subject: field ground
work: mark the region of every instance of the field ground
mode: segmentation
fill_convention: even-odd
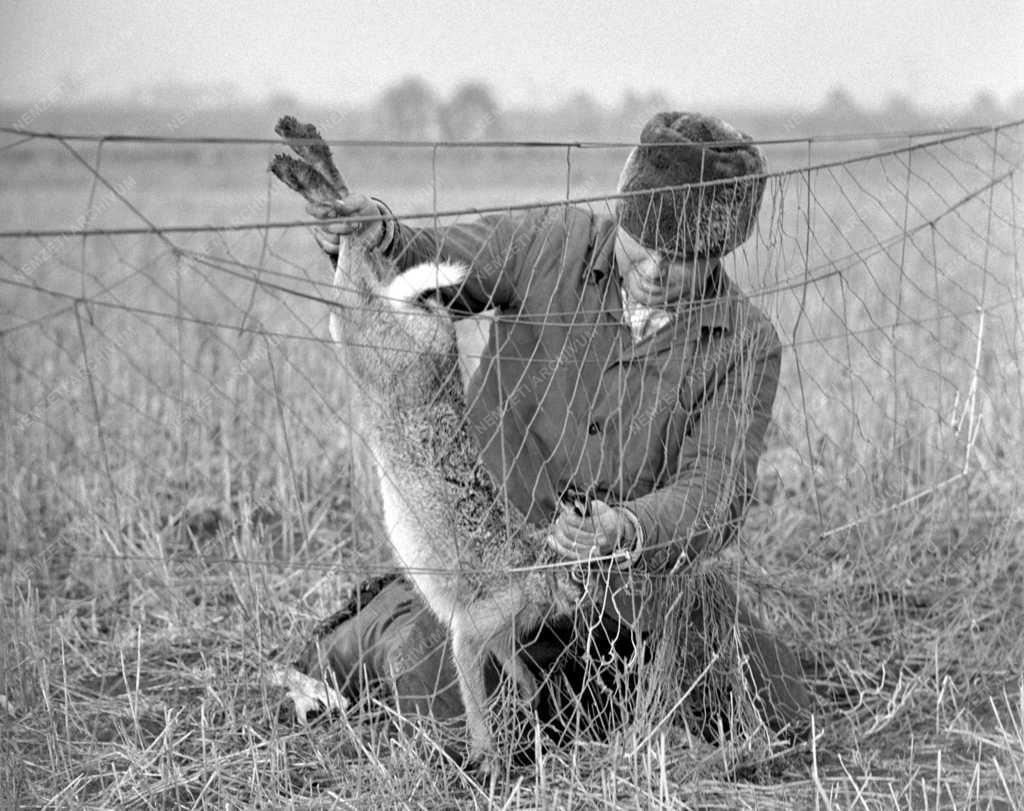
[[[30,143],[0,152],[3,229],[70,229],[68,236],[0,240],[0,378],[3,456],[0,561],[0,807],[639,807],[1023,808],[1024,799],[1024,386],[1019,357],[1024,343],[1020,163],[1023,132],[1018,127],[902,153],[776,177],[770,182],[758,231],[728,268],[778,326],[787,349],[774,426],[741,543],[725,555],[742,564],[745,592],[770,625],[800,652],[819,696],[814,745],[770,755],[763,741],[737,740],[719,749],[695,743],[673,728],[642,742],[639,731],[546,754],[535,769],[490,788],[476,785],[422,735],[359,718],[299,728],[278,718],[280,696],[262,681],[271,651],[292,651],[364,576],[387,570],[367,459],[347,426],[346,384],[328,337],[322,297],[328,269],[305,229],[81,237],[82,215],[93,228],[144,224],[83,165],[60,147]],[[265,146],[174,155],[170,147],[107,144],[101,152],[78,144],[80,155],[156,226],[299,219],[301,206],[267,182]],[[566,150],[450,154],[352,149],[338,155],[352,185],[388,200],[399,213],[565,197]],[[581,149],[568,156],[572,197],[612,191],[622,154]]]

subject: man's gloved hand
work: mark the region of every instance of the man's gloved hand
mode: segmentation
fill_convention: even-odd
[[[322,224],[314,227],[314,237],[322,249],[332,257],[338,255],[340,238],[357,234],[370,245],[380,245],[386,230],[385,222],[381,220],[373,221],[360,221],[356,220]],[[365,195],[357,193],[351,193],[330,204],[307,203],[306,210],[312,217],[319,219],[332,219],[342,217],[359,217],[378,216],[384,213],[378,204]]]
[[[589,503],[589,509],[585,515],[571,506],[564,504],[560,513],[552,525],[547,542],[561,557],[582,561],[611,554],[618,549],[629,548],[635,538],[634,526],[620,510],[600,500],[594,500]]]

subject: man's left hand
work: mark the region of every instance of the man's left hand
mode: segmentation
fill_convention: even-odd
[[[584,561],[608,555],[625,544],[632,533],[632,525],[617,509],[600,500],[590,501],[588,515],[582,515],[566,504],[552,525],[547,542],[559,555],[567,559]]]

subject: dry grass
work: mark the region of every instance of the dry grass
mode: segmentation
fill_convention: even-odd
[[[278,718],[280,695],[264,686],[262,675],[272,651],[295,651],[316,620],[336,609],[350,586],[390,566],[378,538],[373,494],[357,438],[346,434],[345,388],[320,305],[218,269],[178,261],[167,244],[153,237],[68,239],[30,274],[36,285],[170,316],[86,304],[1,336],[0,390],[4,391],[0,646],[0,804],[4,807],[654,807],[1019,808],[1024,794],[1024,607],[1021,484],[1024,478],[1024,392],[1016,356],[1022,344],[1019,192],[1006,182],[906,241],[870,250],[875,242],[927,219],[992,176],[991,139],[914,154],[914,163],[890,159],[778,181],[760,232],[732,268],[790,343],[771,443],[743,542],[728,555],[742,560],[749,599],[804,658],[819,698],[814,744],[774,754],[759,740],[709,747],[670,728],[637,746],[655,718],[611,740],[546,751],[535,767],[482,787],[445,756],[427,729],[412,733],[374,705],[332,723],[300,728]],[[146,163],[137,153],[104,153],[103,170],[112,181],[134,176],[133,200],[155,223],[256,220],[268,213],[262,152],[208,181],[209,168]],[[308,292],[327,279],[306,233],[174,237],[174,243],[265,268],[263,279]],[[13,184],[0,192],[12,225],[69,224],[90,204],[90,175],[66,162],[42,192],[31,174],[5,162]],[[470,178],[487,175],[487,162],[440,166],[442,205],[558,195],[565,155],[549,157],[546,175],[532,158],[517,187],[473,187]],[[3,329],[70,303],[5,285]],[[379,192],[405,210],[430,208],[430,162]],[[616,156],[575,166],[580,194],[612,187]],[[6,280],[47,245],[24,240],[0,243]],[[781,288],[852,252],[842,274]],[[997,169],[1019,160],[1020,132],[1004,135]],[[96,223],[131,222],[121,206],[110,204]],[[236,328],[256,323],[292,338],[266,338]],[[347,173],[354,186],[371,188],[371,168]],[[273,198],[275,215],[296,215],[293,203]],[[514,180],[505,157],[494,171]]]

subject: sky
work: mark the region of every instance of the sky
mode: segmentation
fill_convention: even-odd
[[[362,103],[405,76],[419,74],[444,94],[466,79],[485,79],[503,104],[551,104],[581,89],[611,105],[627,90],[661,91],[678,103],[812,108],[835,86],[845,86],[859,103],[874,107],[893,94],[905,94],[924,106],[940,108],[968,103],[980,90],[991,90],[1002,103],[1024,88],[1024,0],[860,0],[842,3],[807,0],[720,3],[655,0],[648,2],[446,2],[389,3],[348,0],[297,3],[200,0],[110,0],[103,2],[0,0],[0,101],[32,104],[63,85],[73,88],[76,99],[118,96],[155,82],[229,85],[245,98],[280,92],[314,103]]]

